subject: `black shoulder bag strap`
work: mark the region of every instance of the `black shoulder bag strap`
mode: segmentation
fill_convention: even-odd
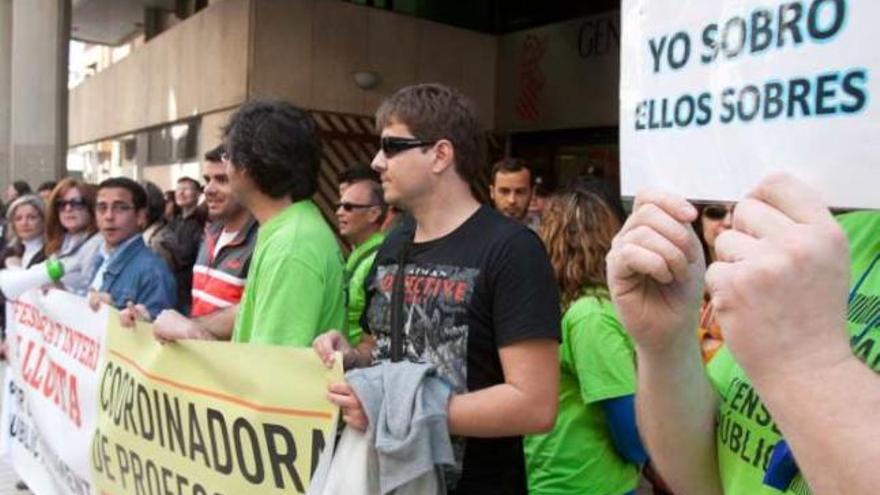
[[[394,280],[391,299],[391,313],[390,317],[391,331],[391,358],[392,362],[398,362],[403,359],[404,347],[403,308],[404,302],[406,262],[412,242],[412,236],[406,235],[404,240],[398,251],[398,265]]]

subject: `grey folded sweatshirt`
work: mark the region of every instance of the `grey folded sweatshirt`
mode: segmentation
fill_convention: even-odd
[[[451,465],[455,462],[448,429],[447,416],[448,403],[451,393],[451,386],[437,376],[434,367],[426,364],[403,362],[394,363],[384,362],[372,367],[354,370],[346,373],[346,379],[361,401],[369,421],[368,436],[375,446],[379,462],[379,482],[382,495],[391,492],[424,475],[435,472],[435,466]],[[439,487],[445,492],[445,487],[441,476]]]

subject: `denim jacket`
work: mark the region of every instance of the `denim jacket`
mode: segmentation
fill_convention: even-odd
[[[105,269],[100,291],[111,295],[114,307],[124,309],[128,301],[145,305],[153,319],[163,310],[175,308],[176,300],[176,282],[167,264],[151,250],[147,246],[139,236],[111,257],[109,266]],[[94,263],[88,279],[93,282],[101,263]]]

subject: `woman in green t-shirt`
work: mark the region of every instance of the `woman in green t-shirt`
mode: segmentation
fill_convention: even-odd
[[[612,239],[623,223],[623,210],[605,183],[590,179],[583,179],[549,198],[542,219],[540,235],[548,251],[560,290],[563,309],[559,412],[554,430],[547,434],[527,437],[525,442],[529,487],[531,495],[579,494],[584,495],[620,495],[633,493],[638,484],[640,468],[647,458],[637,432],[633,399],[636,389],[635,351],[632,341],[619,322],[606,287],[605,257],[611,246]]]

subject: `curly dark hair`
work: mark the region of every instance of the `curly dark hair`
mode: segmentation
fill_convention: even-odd
[[[224,130],[224,144],[231,163],[238,170],[244,169],[260,191],[271,198],[278,199],[288,196],[295,201],[311,197],[317,189],[321,152],[320,143],[316,136],[316,124],[309,113],[285,101],[264,99],[246,102],[231,118]]]

